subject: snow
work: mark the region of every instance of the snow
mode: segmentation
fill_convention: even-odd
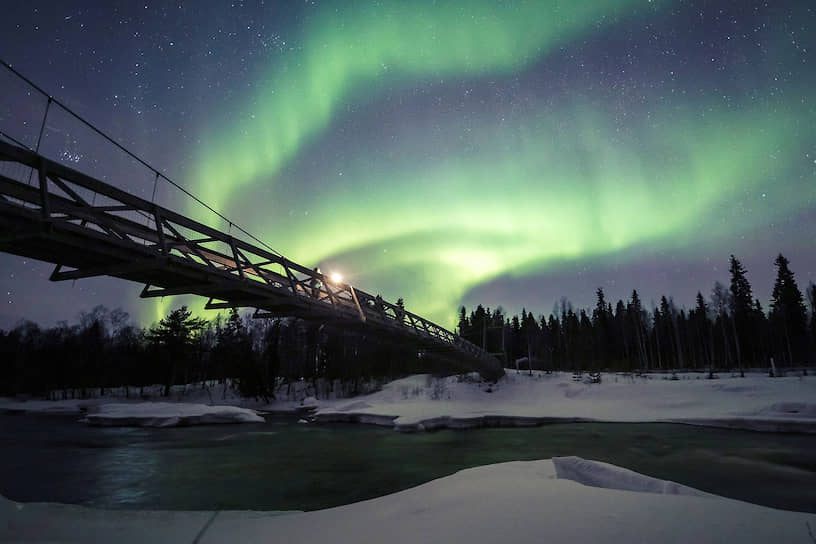
[[[21,400],[6,398],[0,398],[0,412],[7,411],[17,411],[32,412],[50,414],[69,414],[78,413],[85,409],[88,403],[83,400],[75,399],[55,401],[35,399],[31,400]]]
[[[603,374],[601,383],[575,382],[571,373],[518,372],[509,368],[506,375],[496,383],[485,383],[475,374],[437,378],[427,375],[414,375],[387,383],[377,392],[352,398],[316,398],[302,382],[297,383],[301,397],[267,403],[257,400],[240,398],[228,386],[176,386],[162,413],[150,417],[178,417],[180,422],[187,424],[182,407],[190,404],[236,406],[271,412],[301,412],[312,410],[317,421],[346,421],[389,426],[401,431],[431,430],[444,427],[459,428],[486,426],[527,426],[555,422],[586,421],[631,422],[669,422],[775,432],[816,432],[816,379],[814,375],[771,378],[764,372],[749,373],[743,378],[724,373],[709,381],[704,373],[679,374],[677,380],[669,379],[669,374],[652,374],[645,377],[612,373]],[[106,397],[84,400],[65,400],[57,401],[0,399],[0,410],[79,413],[81,409],[90,413],[113,401],[134,406],[144,401],[118,397],[123,391],[109,390]],[[157,386],[144,394],[150,400],[167,400],[160,396],[161,387]],[[230,414],[240,421],[242,416]],[[203,417],[201,423],[211,422]]]
[[[14,503],[0,497],[0,542],[56,540],[67,542],[103,541],[132,542],[233,542],[254,541],[358,543],[375,542],[601,542],[814,542],[808,531],[816,531],[816,515],[778,510],[715,496],[675,483],[653,478],[613,465],[569,456],[547,460],[505,463],[469,469],[395,494],[327,510],[306,513],[101,511],[71,505]],[[378,424],[409,431],[438,428],[495,425],[519,426],[568,421],[675,422],[772,431],[816,432],[816,376],[773,378],[757,373],[741,378],[722,374],[716,381],[699,374],[680,374],[678,381],[656,374],[646,377],[604,373],[601,384],[573,380],[570,373],[517,373],[511,369],[498,383],[488,384],[475,375],[438,378],[420,374],[391,382],[375,393],[350,399],[307,398],[253,406],[271,411],[294,411],[315,408],[314,418]],[[263,420],[255,410],[234,405],[251,403],[220,387],[216,390],[192,388],[174,392],[173,402],[110,402],[106,399],[48,401],[0,399],[0,409],[59,413],[86,410],[89,424],[169,425]]]
[[[650,477],[627,469],[603,462],[587,460],[575,456],[557,457],[552,459],[558,478],[571,480],[584,485],[602,488],[661,494],[689,495],[700,496],[711,496],[710,494],[673,482]]]
[[[574,380],[571,373],[521,373],[508,369],[506,375],[495,384],[484,383],[475,375],[437,379],[427,375],[416,375],[391,382],[378,392],[353,399],[319,400],[315,418],[320,421],[346,421],[367,422],[392,426],[401,431],[427,430],[443,427],[457,428],[505,425],[524,426],[552,422],[587,421],[628,422],[671,422],[765,431],[800,432],[816,432],[816,376],[799,376],[769,378],[766,373],[749,374],[742,378],[722,374],[719,379],[709,380],[702,374],[681,374],[676,381],[658,373],[647,377],[609,373],[603,375],[601,384]]]
[[[241,423],[262,423],[266,420],[253,410],[232,406],[210,406],[202,404],[186,403],[145,402],[143,403],[111,403],[98,405],[81,420],[91,425],[104,426],[131,426],[164,427],[203,424]]]
[[[575,458],[558,458],[551,460],[506,463],[469,469],[392,495],[330,509],[303,513],[253,512],[162,512],[106,511],[55,504],[18,504],[0,498],[0,541],[31,541],[58,540],[62,542],[115,541],[120,544],[132,542],[273,542],[392,543],[440,542],[457,543],[501,542],[505,543],[578,542],[608,543],[627,542],[761,542],[812,543],[807,527],[816,528],[816,515],[778,510],[700,493],[692,489],[647,477],[611,465]]]

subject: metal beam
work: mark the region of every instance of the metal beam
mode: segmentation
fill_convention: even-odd
[[[50,281],[62,281],[80,279],[98,276],[117,276],[146,270],[159,268],[167,265],[167,259],[149,259],[122,263],[95,267],[81,268],[63,272],[60,271],[61,265],[59,265],[50,276]]]
[[[210,308],[248,306],[257,308],[260,316],[299,317],[323,323],[329,322],[344,326],[364,327],[390,339],[409,342],[428,350],[451,350],[486,377],[495,378],[502,374],[501,364],[482,350],[444,328],[387,301],[346,284],[328,284],[325,276],[309,267],[293,262],[276,253],[246,242],[126,192],[23,148],[0,141],[0,159],[23,165],[38,171],[40,185],[32,187],[0,174],[0,246],[8,252],[61,265],[52,273],[52,280],[61,281],[103,275],[117,276],[146,284],[140,297],[145,298],[190,294],[212,297],[208,304]],[[105,198],[104,205],[90,206],[80,195],[86,189]],[[116,215],[126,211],[145,216],[145,223],[133,220],[131,214]]]
[[[42,234],[42,230],[38,228],[36,229],[30,229],[15,231],[0,236],[0,246],[16,242],[23,241],[38,237]]]
[[[151,298],[190,294],[200,294],[214,291],[225,290],[225,286],[209,283],[204,284],[192,284],[179,287],[167,288],[162,288],[151,290],[147,284],[140,294],[140,298]]]

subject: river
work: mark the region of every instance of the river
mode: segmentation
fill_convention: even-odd
[[[210,510],[215,509],[280,510],[316,510],[380,496],[418,485],[468,467],[507,461],[539,459],[570,455],[604,461],[716,494],[783,509],[816,512],[816,435],[771,434],[666,424],[623,424],[601,423],[559,424],[530,428],[490,428],[403,434],[382,427],[348,424],[300,424],[292,417],[268,416],[266,423],[155,429],[147,428],[100,428],[78,423],[76,416],[30,414],[0,414],[0,493],[12,500],[62,502],[105,508]]]

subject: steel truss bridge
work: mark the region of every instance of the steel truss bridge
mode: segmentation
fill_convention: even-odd
[[[486,379],[496,380],[504,373],[500,361],[463,338],[395,304],[341,282],[333,282],[329,277],[277,254],[210,227],[47,158],[29,149],[0,140],[0,219],[0,251],[56,264],[50,278],[53,282],[101,276],[110,276],[144,284],[141,298],[191,294],[207,297],[206,309],[253,307],[257,317],[297,317],[311,321],[369,330],[392,341],[454,361],[459,368],[478,371]],[[6,175],[11,169],[22,173],[16,180]],[[24,176],[35,183],[23,183]]]

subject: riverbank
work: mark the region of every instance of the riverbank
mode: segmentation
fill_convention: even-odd
[[[473,468],[397,493],[336,508],[300,513],[221,511],[202,512],[106,511],[74,506],[42,503],[22,504],[0,498],[0,541],[58,540],[62,542],[115,541],[121,544],[132,542],[196,542],[203,543],[268,541],[356,543],[403,542],[594,542],[813,542],[809,534],[816,526],[816,515],[778,510],[700,493],[693,489],[648,477],[611,465],[571,457],[525,462],[512,462]]]
[[[548,423],[585,421],[608,422],[668,422],[770,432],[816,433],[816,375],[799,375],[771,378],[765,373],[747,373],[745,377],[724,373],[711,380],[703,373],[632,375],[617,373],[603,373],[599,384],[587,379],[575,379],[571,373],[519,372],[508,369],[506,375],[496,383],[483,382],[476,374],[438,378],[427,375],[415,375],[389,382],[376,392],[351,398],[318,399],[308,396],[299,400],[284,400],[267,403],[257,400],[240,398],[227,388],[176,387],[170,399],[148,395],[149,402],[171,400],[165,407],[170,417],[174,412],[173,403],[201,403],[214,408],[236,406],[260,412],[301,412],[313,421],[366,423],[392,427],[398,431],[411,432],[444,428],[464,428],[488,426],[530,426]],[[139,407],[146,400],[117,396],[117,390],[111,390],[107,397],[61,401],[0,399],[0,410],[18,410],[38,412],[95,413],[106,411],[105,404],[117,402],[116,413],[131,425],[138,415],[148,413],[155,419],[158,408],[154,405],[149,411]],[[128,414],[127,404],[134,406]]]
[[[547,423],[586,421],[609,422],[667,422],[773,432],[816,432],[816,376],[793,376],[771,379],[765,374],[754,373],[741,377],[721,373],[717,379],[707,379],[705,374],[678,374],[674,380],[669,374],[638,376],[610,373],[602,375],[600,383],[574,378],[571,373],[518,372],[509,369],[506,375],[496,384],[483,383],[477,376],[434,378],[424,375],[412,376],[391,382],[374,394],[347,400],[316,401],[315,419],[319,421],[345,421],[389,425],[400,431],[417,431],[444,428],[464,428],[484,426],[529,426]]]

